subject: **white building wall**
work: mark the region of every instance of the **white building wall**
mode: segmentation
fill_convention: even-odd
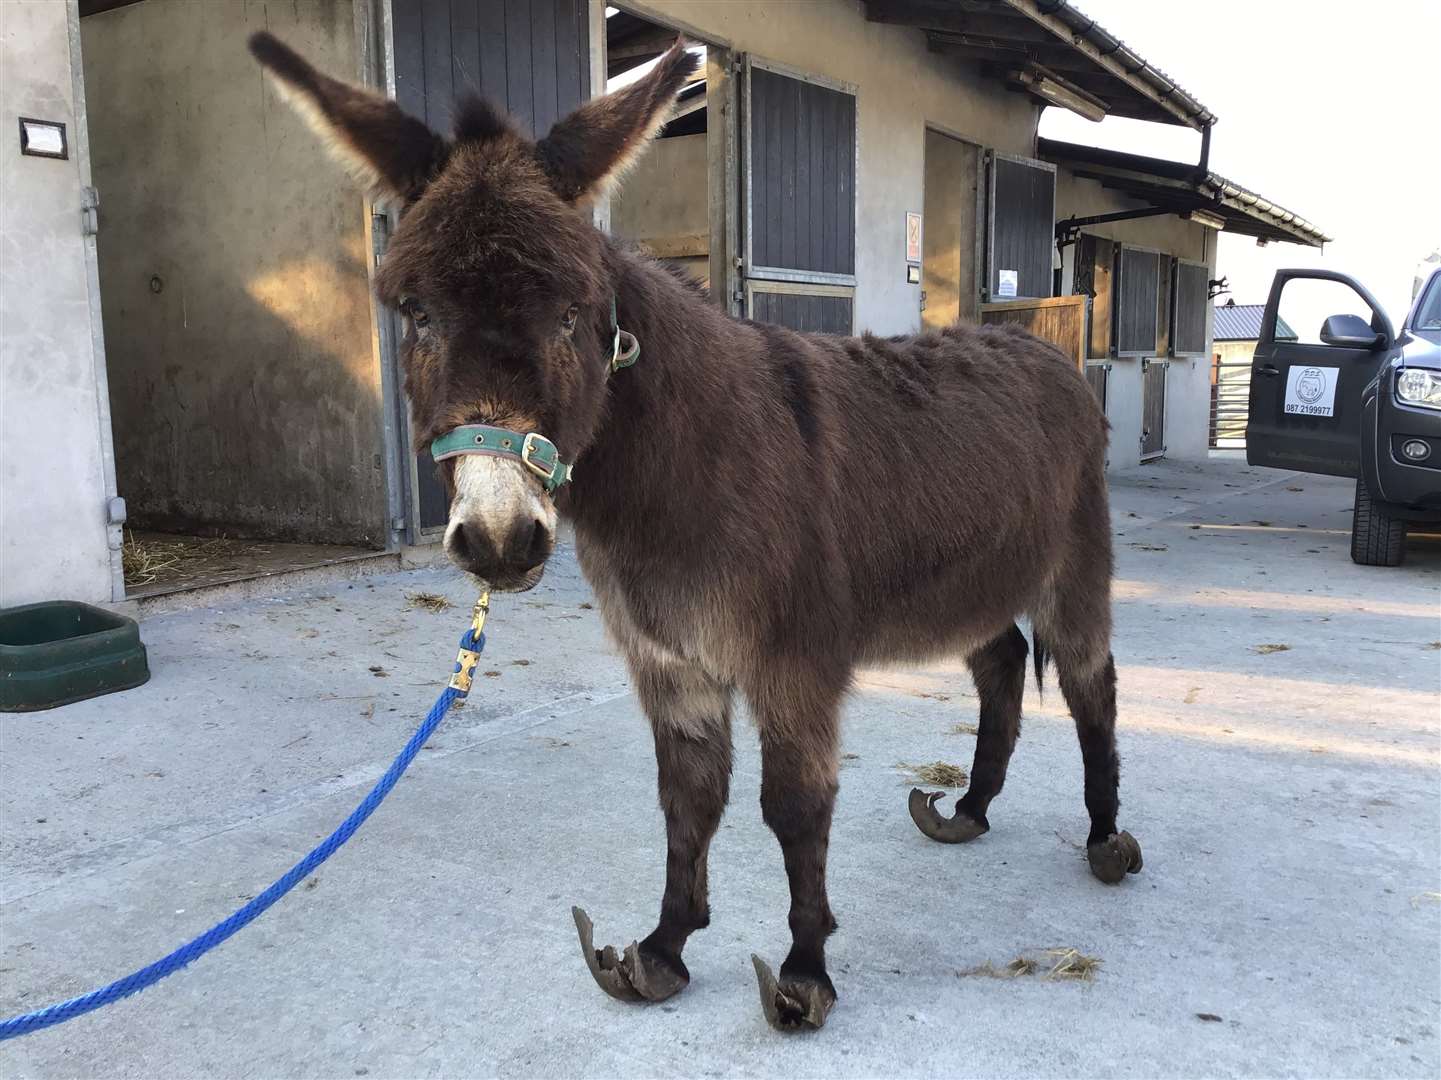
[[[921,329],[920,286],[906,283],[905,213],[923,211],[925,128],[929,123],[1003,153],[1033,156],[1039,109],[1027,95],[1012,92],[996,79],[982,76],[977,66],[928,51],[923,30],[868,22],[860,0],[652,0],[626,6],[642,15],[695,31],[702,37],[806,73],[856,85],[858,146],[856,264],[856,328],[880,334],[911,333]]]
[[[107,499],[113,492],[113,467],[103,360],[98,333],[98,291],[94,271],[94,239],[82,236],[82,190],[89,182],[82,109],[74,107],[79,13],[73,0],[5,0],[0,17],[0,208],[5,243],[0,244],[0,607],[53,598],[103,602],[117,599],[119,529],[107,527]],[[62,160],[20,155],[18,121],[19,116],[66,123],[70,157]]]
[[[1206,355],[1193,358],[1172,358],[1167,373],[1166,457],[1174,458],[1205,458],[1209,452],[1211,305],[1207,303]],[[1160,216],[1086,226],[1085,232],[1206,264],[1214,277],[1216,258],[1215,232],[1172,214]],[[1112,427],[1108,462],[1113,470],[1139,465],[1142,422],[1142,358],[1112,358],[1107,394],[1107,415]],[[1140,208],[1146,205],[1060,168],[1057,174],[1057,221]],[[1063,293],[1072,291],[1075,245],[1066,248],[1062,275]]]

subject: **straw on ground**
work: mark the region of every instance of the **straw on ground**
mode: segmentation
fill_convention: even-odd
[[[964,787],[968,782],[968,774],[964,768],[940,761],[936,761],[926,764],[912,764],[898,761],[894,767],[908,773],[907,782],[914,782],[943,787],[953,788]]]

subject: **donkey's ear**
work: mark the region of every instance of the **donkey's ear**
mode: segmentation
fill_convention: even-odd
[[[450,150],[446,141],[421,122],[407,115],[392,101],[376,93],[337,81],[317,71],[311,64],[268,32],[257,32],[249,38],[249,49],[283,93],[327,147],[376,197],[414,201],[443,166]]]
[[[538,145],[536,150],[556,192],[565,200],[572,203],[612,185],[632,165],[669,116],[676,93],[700,65],[697,56],[686,51],[684,39],[678,39],[646,76],[622,89],[589,102],[556,124]]]

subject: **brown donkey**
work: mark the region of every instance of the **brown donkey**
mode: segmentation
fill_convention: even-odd
[[[1106,423],[1087,385],[1057,349],[1013,328],[957,325],[939,333],[885,339],[820,336],[732,318],[660,264],[604,236],[577,207],[622,174],[662,123],[696,60],[677,43],[642,81],[581,107],[536,142],[482,100],[463,103],[452,138],[435,133],[382,97],[327,78],[270,35],[258,34],[250,49],[331,147],[378,194],[399,201],[404,213],[378,277],[379,297],[406,316],[403,361],[417,438],[437,455],[452,498],[444,545],[456,564],[504,591],[535,586],[553,547],[558,514],[573,522],[578,558],[628,664],[654,735],[667,837],[667,878],[657,928],[623,953],[592,948],[590,920],[575,910],[587,964],[600,987],[621,1000],[664,1000],[689,982],[682,952],[690,933],[709,924],[706,854],[728,798],[733,692],[746,696],[762,741],[762,816],[779,840],[790,885],[793,944],[777,978],[756,958],[764,1012],[777,1028],[820,1027],[836,997],[824,963],[824,942],[836,926],[826,894],[827,841],[837,789],[839,709],[857,665],[965,656],[981,701],[972,783],[950,818],[935,811],[936,795],[912,791],[909,811],[925,835],[952,844],[983,835],[1018,734],[1028,646],[1015,619],[1030,616],[1039,677],[1045,645],[1076,723],[1084,762],[1090,869],[1110,884],[1141,868],[1139,846],[1116,826],[1115,672],[1109,650],[1111,545],[1104,467]]]

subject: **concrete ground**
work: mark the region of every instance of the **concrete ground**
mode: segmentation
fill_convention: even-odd
[[[601,941],[620,945],[651,929],[663,878],[663,837],[648,730],[568,550],[531,595],[497,598],[479,683],[367,827],[311,881],[218,951],[141,996],[0,1048],[0,1075],[141,1077],[826,1075],[1416,1076],[1441,1075],[1441,770],[1441,541],[1416,541],[1402,569],[1356,568],[1347,558],[1351,487],[1342,481],[1214,463],[1162,463],[1113,477],[1124,824],[1144,845],[1145,871],[1110,889],[1086,873],[1079,751],[1058,692],[1027,693],[1025,729],[989,834],[966,848],[932,844],[908,820],[901,762],[970,762],[976,703],[961,663],[864,673],[846,709],[844,770],[831,850],[831,897],[842,926],[829,951],[841,1000],[822,1033],[784,1039],[765,1026],[749,964],[753,949],[777,964],[787,946],[785,882],[777,847],[759,820],[756,738],[740,726],[733,806],[711,851],[713,925],[690,944],[691,988],[661,1007],[624,1007],[601,994],[581,963],[569,906],[587,906]],[[404,742],[447,672],[472,594],[464,579],[448,570],[419,570],[155,617],[143,625],[155,677],[145,688],[55,711],[0,719],[3,887],[0,1009],[6,1016],[82,992],[152,960],[249,899],[346,815]],[[1064,946],[1103,960],[1092,982],[983,976],[973,969]],[[417,591],[441,592],[457,606],[440,615],[406,605]]]

